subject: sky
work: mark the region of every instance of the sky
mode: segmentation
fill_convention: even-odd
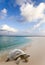
[[[39,34],[44,35],[45,35],[45,0],[0,0],[0,35],[41,35]]]

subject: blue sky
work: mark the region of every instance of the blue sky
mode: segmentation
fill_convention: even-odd
[[[45,34],[45,0],[0,0],[0,34],[7,34],[9,30],[10,33],[9,34],[23,35],[27,35],[34,34],[32,35],[37,34],[42,34],[40,35]],[[4,31],[1,31],[2,30]]]

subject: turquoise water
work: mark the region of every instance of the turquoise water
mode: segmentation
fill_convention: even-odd
[[[18,48],[16,47],[23,46],[25,43],[25,45],[31,41],[32,40],[27,39],[29,38],[23,37],[10,37],[6,36],[8,37],[4,36],[0,36],[0,51],[3,50],[5,50],[11,48]]]

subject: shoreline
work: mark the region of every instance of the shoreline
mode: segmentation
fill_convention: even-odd
[[[21,48],[30,44],[31,44],[30,38],[29,40],[28,38],[27,42],[21,43],[18,45],[14,45],[10,46],[0,49],[0,53],[10,50],[12,50],[16,48]]]

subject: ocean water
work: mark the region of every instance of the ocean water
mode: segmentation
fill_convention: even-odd
[[[26,37],[12,37],[4,36],[0,36],[0,51],[9,49],[13,48],[17,48],[25,45],[29,43],[30,41],[31,43],[31,39],[30,39]]]

